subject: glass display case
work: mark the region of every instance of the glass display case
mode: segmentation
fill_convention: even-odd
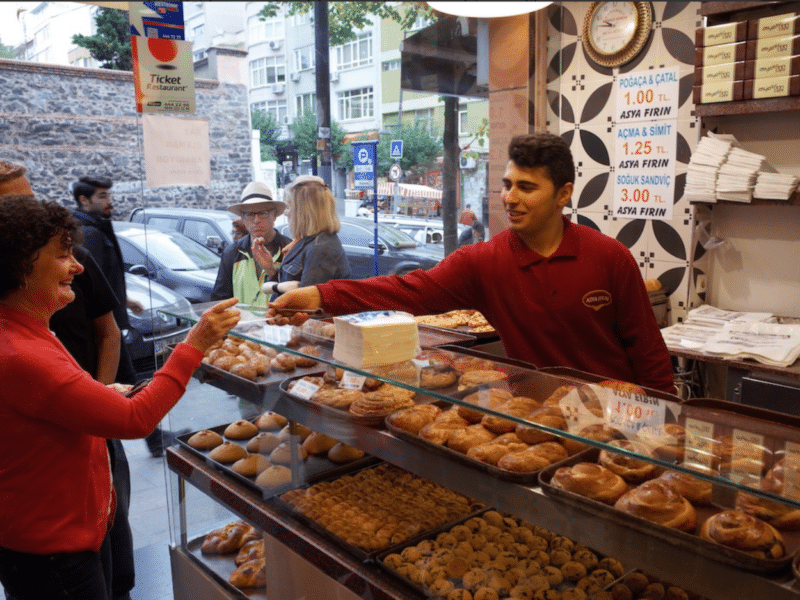
[[[224,597],[302,598],[315,590],[332,590],[325,597],[423,598],[447,595],[432,584],[479,589],[458,573],[436,573],[421,555],[406,569],[391,556],[411,557],[465,520],[479,518],[480,511],[499,512],[517,535],[525,526],[544,539],[565,537],[601,556],[708,598],[797,598],[794,577],[800,522],[800,418],[711,399],[681,400],[676,396],[564,368],[541,368],[448,343],[444,332],[419,327],[419,352],[414,360],[367,369],[346,367],[333,360],[335,337],[331,320],[309,320],[302,328],[272,325],[260,310],[240,307],[244,317],[223,345],[209,352],[194,376],[239,400],[220,406],[219,418],[182,437],[168,452],[175,598],[195,596],[202,581]],[[241,519],[264,534],[266,583],[240,592],[223,580],[235,569],[231,554],[222,559],[199,549],[212,530]],[[232,459],[192,445],[191,438],[201,428],[218,435],[225,445],[266,457],[271,468],[246,475]],[[271,369],[234,370],[225,353],[255,365],[268,356]],[[497,568],[497,556],[478,568],[482,551],[472,547],[470,568],[485,571]],[[498,598],[512,597],[515,585],[498,584]],[[739,520],[748,520],[741,536],[725,537]],[[196,321],[204,306],[174,316]],[[763,535],[753,547],[743,546],[756,531]]]

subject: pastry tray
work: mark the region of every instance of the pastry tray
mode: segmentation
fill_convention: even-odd
[[[551,480],[556,470],[564,466],[571,466],[580,462],[596,462],[600,452],[599,448],[591,448],[561,462],[550,466],[542,470],[539,475],[539,483],[544,493],[557,500],[574,507],[593,516],[623,527],[631,528],[665,541],[691,555],[696,554],[715,561],[750,571],[762,573],[770,573],[780,571],[787,568],[800,547],[800,532],[780,531],[786,547],[786,556],[776,560],[756,558],[746,553],[702,539],[699,535],[700,526],[709,517],[719,512],[720,508],[696,506],[697,520],[696,533],[687,533],[652,522],[623,512],[603,503],[553,486]]]
[[[562,379],[564,383],[574,382],[583,383],[596,383],[609,380],[609,378],[593,374],[568,367],[540,367],[539,371]],[[677,404],[683,402],[679,396],[655,389],[642,386],[649,396],[670,401]]]
[[[237,553],[223,554],[202,554],[201,547],[206,536],[204,535],[188,541],[185,547],[190,557],[204,569],[219,584],[235,598],[244,599],[267,600],[266,591],[266,586],[240,589],[229,582],[228,578],[233,574],[237,567],[234,561]]]
[[[402,550],[408,547],[415,546],[425,539],[434,539],[440,533],[449,531],[454,527],[465,522],[469,519],[478,516],[492,509],[490,508],[468,516],[454,523],[445,526],[422,536],[376,554],[373,561],[386,573],[397,580],[402,582],[414,590],[421,595],[431,597],[431,592],[420,585],[413,582],[385,564],[383,559],[390,554],[395,553],[401,554]],[[565,580],[553,589],[563,592],[568,589],[575,587],[575,583],[570,583]],[[614,585],[623,579],[619,577],[603,589],[607,590],[611,589]],[[606,557],[592,550],[599,560]],[[460,578],[447,578],[453,583],[458,582]],[[508,597],[501,594],[501,598]]]
[[[460,519],[446,523],[432,530],[418,534],[401,543],[392,545],[382,550],[369,552],[349,543],[327,529],[311,518],[299,513],[289,504],[282,499],[280,495],[276,495],[271,501],[277,506],[295,519],[355,557],[362,562],[370,561],[377,555],[381,553],[388,553],[411,543],[417,543],[434,532],[438,533],[442,530],[450,528],[462,520]],[[462,519],[466,519],[486,510],[485,505],[480,505]],[[320,481],[333,481],[345,473],[336,473],[328,477],[320,478],[316,483]],[[354,470],[355,471],[375,467],[375,464],[370,464]],[[309,487],[314,484],[310,483],[302,487]]]
[[[273,488],[262,487],[255,482],[256,478],[238,474],[230,468],[233,463],[227,464],[212,459],[209,455],[211,450],[200,450],[189,445],[188,440],[195,432],[177,436],[177,440],[180,445],[196,455],[204,459],[206,463],[231,478],[260,493],[276,494],[296,487],[305,482],[314,482],[324,478],[338,476],[374,463],[380,460],[369,455],[344,464],[334,463],[323,456],[310,455],[299,464],[299,483],[295,480],[290,483]],[[223,433],[228,424],[207,428],[221,435],[225,440],[245,447],[249,440],[231,440],[225,437]]]

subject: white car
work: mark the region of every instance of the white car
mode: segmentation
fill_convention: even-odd
[[[433,219],[422,219],[405,217],[393,215],[379,215],[379,222],[391,225],[405,232],[420,244],[443,244],[444,239],[443,224],[441,218]],[[456,240],[461,233],[467,227],[461,224],[457,224]]]

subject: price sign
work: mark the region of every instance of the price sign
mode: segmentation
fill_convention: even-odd
[[[348,371],[344,371],[341,379],[339,383],[339,387],[344,389],[361,390],[367,377]]]
[[[685,427],[688,435],[685,450],[685,455],[684,462],[687,466],[696,467],[700,467],[707,470],[713,469],[715,460],[714,443],[714,437],[713,435],[714,427],[713,423],[698,420],[691,418],[686,418]]]
[[[310,400],[313,395],[319,390],[319,386],[305,379],[298,379],[290,390],[290,394],[305,400]]]
[[[671,220],[674,194],[677,132],[678,90],[678,72],[676,68],[621,75],[618,81],[614,126],[615,151],[614,166],[614,217]]]
[[[800,444],[787,441],[785,445],[784,468],[784,479],[782,495],[791,498],[800,499]]]
[[[734,428],[732,436],[731,462],[732,466],[729,478],[733,481],[744,484],[749,482],[760,481],[761,475],[764,471],[764,458],[762,449],[765,445],[765,441],[762,435]]]
[[[663,426],[665,422],[665,409],[664,402],[656,398],[628,392],[620,392],[615,390],[605,389],[605,396],[604,409],[607,425],[620,431],[628,437],[635,437],[640,429],[651,426]]]

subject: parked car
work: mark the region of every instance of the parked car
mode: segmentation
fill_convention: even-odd
[[[420,245],[412,238],[400,230],[388,225],[378,223],[378,275],[395,274],[402,275],[419,268],[426,269],[433,267],[443,258],[443,251],[439,249],[426,248]],[[375,275],[374,266],[374,224],[373,220],[354,217],[340,217],[341,229],[338,234],[348,259],[353,279],[362,279]],[[285,235],[292,237],[288,230],[288,224],[278,228]]]
[[[420,244],[443,244],[444,238],[443,225],[441,219],[418,219],[393,215],[379,215],[379,222],[388,224],[406,233]],[[457,224],[457,237],[462,233],[466,226],[462,224]]]
[[[209,302],[220,262],[219,256],[199,243],[176,231],[169,230],[127,222],[115,221],[113,226],[118,238],[126,271],[155,281],[175,291],[192,303]]]
[[[178,231],[220,255],[226,246],[233,242],[232,233],[233,221],[237,216],[227,211],[219,210],[184,208],[140,208],[132,210],[128,218],[129,222],[143,223],[151,226]]]
[[[128,297],[141,303],[145,310],[141,315],[135,315],[129,308],[128,313],[130,328],[123,330],[123,338],[132,359],[137,374],[149,376],[162,365],[169,345],[176,344],[184,339],[191,326],[187,320],[182,320],[160,313],[161,309],[177,314],[187,313],[191,311],[191,305],[184,297],[154,281],[126,272],[125,277]]]

